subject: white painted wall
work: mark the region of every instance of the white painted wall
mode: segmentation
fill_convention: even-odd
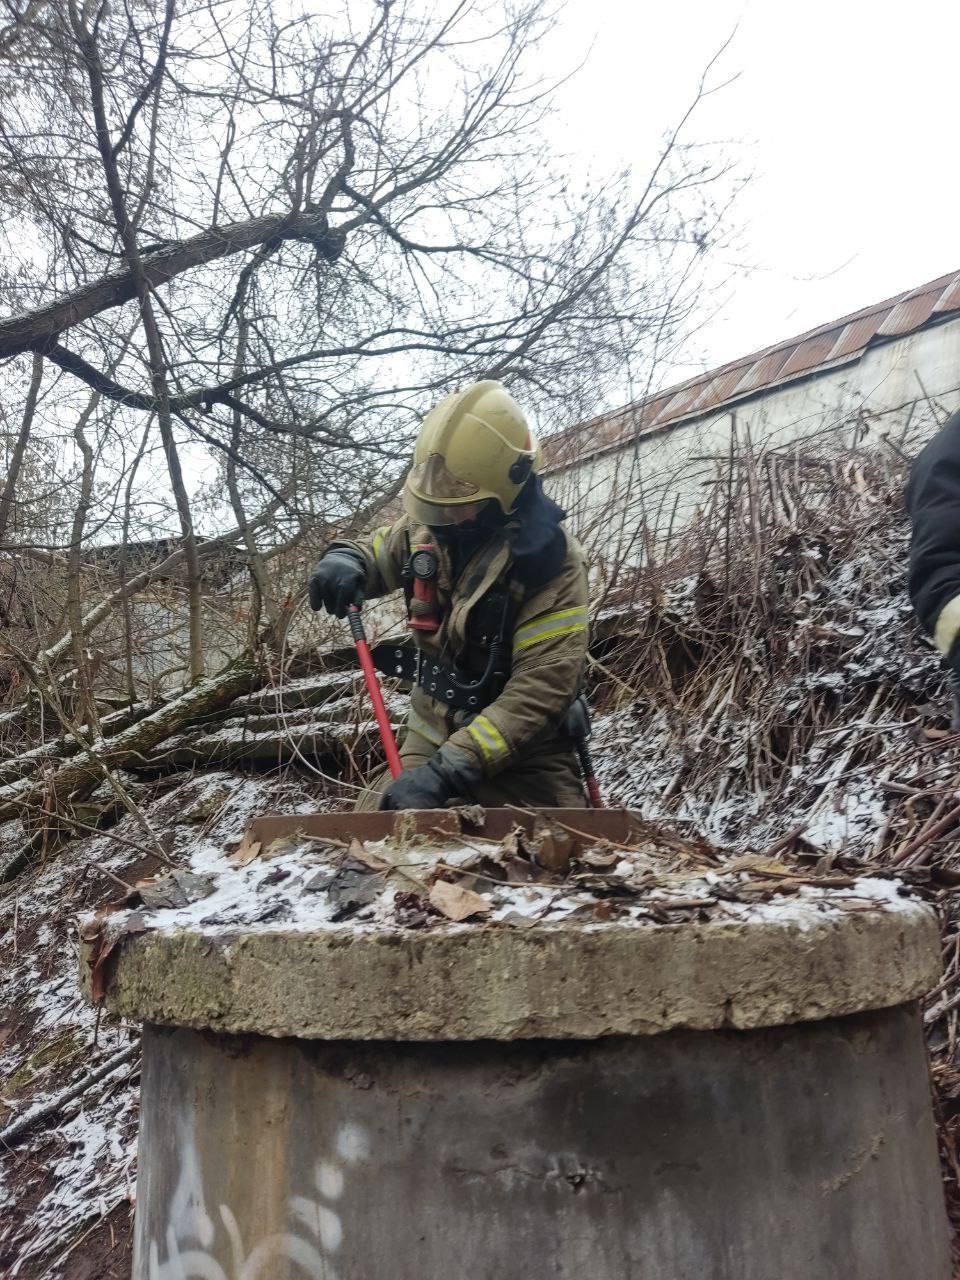
[[[781,451],[798,441],[821,441],[826,449],[872,440],[883,446],[883,436],[912,453],[945,415],[960,407],[960,321],[960,317],[876,346],[848,365],[829,370],[647,436],[625,448],[553,470],[546,478],[547,489],[569,510],[571,527],[597,557],[607,552],[619,564],[634,563],[642,557],[637,531],[644,520],[660,536],[683,527],[705,503],[718,461],[728,456],[734,413],[738,441]],[[589,440],[584,439],[583,453],[589,453]]]

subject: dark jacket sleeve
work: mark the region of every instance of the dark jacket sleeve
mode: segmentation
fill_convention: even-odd
[[[923,626],[942,654],[948,655],[960,632],[960,416],[960,411],[952,416],[920,453],[913,466],[906,497],[912,527],[908,587],[913,606]]]

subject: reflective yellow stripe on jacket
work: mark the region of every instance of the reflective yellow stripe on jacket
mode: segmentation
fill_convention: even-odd
[[[489,763],[509,754],[509,749],[506,742],[497,727],[484,715],[479,715],[468,725],[468,732],[480,748],[485,761]]]
[[[544,641],[568,634],[585,631],[588,625],[588,613],[585,607],[574,607],[553,613],[542,615],[518,627],[514,634],[513,643],[513,652],[517,653]]]
[[[440,746],[446,739],[446,735],[440,732],[416,713],[411,706],[408,710],[406,725],[408,729],[423,738],[434,746]]]
[[[372,549],[375,561],[385,585],[392,586],[393,573],[389,553],[385,541],[386,535],[390,533],[391,526],[384,526],[375,532],[372,543]]]

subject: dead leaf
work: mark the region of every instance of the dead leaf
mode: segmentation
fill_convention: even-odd
[[[126,937],[146,932],[147,926],[141,913],[131,912],[120,928],[112,930],[107,937],[106,927],[111,912],[105,909],[97,913],[92,921],[85,922],[80,932],[81,939],[91,947],[87,959],[90,975],[90,993],[93,1004],[99,1004],[104,997],[108,979],[108,962]]]
[[[351,840],[348,852],[349,857],[374,872],[383,872],[391,869],[391,864],[384,859],[370,852],[359,838],[355,837]]]
[[[574,877],[576,885],[590,891],[599,897],[636,897],[642,892],[642,888],[618,875],[606,875],[591,872]]]
[[[383,886],[383,881],[365,864],[349,857],[336,871],[320,871],[304,884],[304,890],[308,892],[322,892],[327,894],[334,909],[330,919],[336,923],[346,918],[360,908],[373,902]]]
[[[621,852],[615,851],[606,851],[599,847],[583,851],[578,860],[585,865],[598,870],[608,870],[616,866],[623,856]]]
[[[394,898],[394,914],[398,925],[411,929],[417,929],[425,927],[429,921],[428,904],[426,898],[412,891],[398,891]]]
[[[502,916],[496,923],[516,928],[530,928],[534,927],[539,923],[536,917],[529,916],[517,911],[509,911]]]
[[[498,881],[502,881],[509,878],[499,848],[495,848],[493,857],[485,850],[478,850],[475,854],[465,857],[458,857],[456,865],[452,870],[464,873],[475,873],[486,879]],[[441,868],[447,864],[440,864]]]
[[[571,921],[575,921],[605,922],[621,917],[624,910],[624,904],[613,898],[591,900],[581,902],[571,910],[565,912],[563,919]]]
[[[538,818],[535,823],[533,833],[529,834],[519,825],[511,829],[501,840],[499,848],[500,857],[509,868],[518,857],[524,859],[535,866],[556,875],[567,874],[575,845],[571,834]]]
[[[166,876],[140,882],[135,887],[135,892],[140,904],[149,910],[182,907],[210,896],[216,888],[215,876],[178,870]],[[127,902],[132,902],[132,895],[128,895]]]
[[[482,828],[486,821],[486,812],[483,806],[476,804],[453,806],[452,811],[458,816],[462,823],[469,827]]]
[[[251,838],[250,832],[245,832],[240,844],[233,854],[229,856],[228,860],[233,866],[241,868],[246,866],[260,855],[262,843]]]
[[[263,856],[273,858],[288,853],[294,852],[299,848],[299,844],[297,840],[289,836],[280,836],[271,841],[263,852]]]
[[[536,883],[550,880],[548,873],[534,866],[526,859],[517,856],[509,859],[505,862],[503,868],[509,881],[513,883]]]
[[[522,832],[520,826],[515,826],[509,830],[500,843],[499,849],[504,859],[516,858],[520,856],[520,836]]]
[[[527,838],[526,845],[532,860],[539,865],[557,875],[565,875],[569,870],[574,847],[572,835],[559,827],[549,824],[538,819],[535,823],[533,835]]]
[[[455,921],[461,921],[475,915],[491,911],[491,903],[480,895],[471,890],[444,880],[437,880],[430,889],[429,902],[438,911],[449,919]]]

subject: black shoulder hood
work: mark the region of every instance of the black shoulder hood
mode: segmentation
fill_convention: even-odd
[[[543,492],[541,477],[534,475],[522,491],[507,529],[508,540],[511,548],[514,575],[527,589],[539,589],[558,574],[566,557],[567,548],[566,537],[560,523],[566,518],[566,512]]]

